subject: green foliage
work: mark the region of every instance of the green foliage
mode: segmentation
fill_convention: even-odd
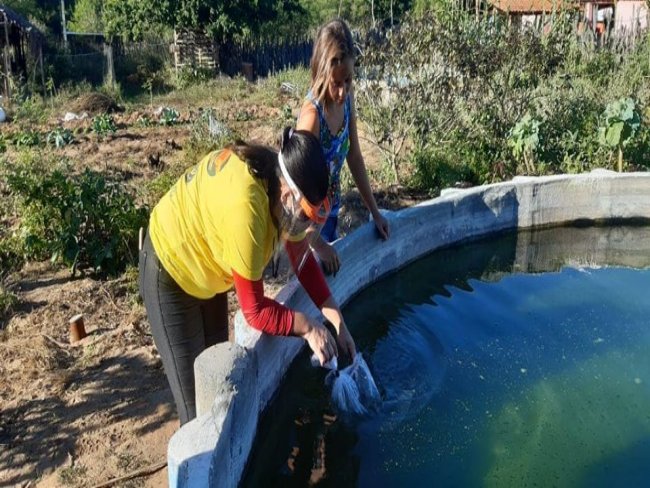
[[[466,182],[475,183],[470,167],[458,165],[454,160],[453,156],[444,154],[435,149],[422,149],[416,151],[413,157],[413,161],[415,170],[409,181],[410,185],[421,190],[428,190],[432,193],[440,189],[454,186],[460,183]]]
[[[138,127],[144,128],[148,128],[154,126],[154,122],[148,116],[144,115],[138,117],[135,124]]]
[[[7,6],[37,24],[41,28],[45,27],[50,29],[55,33],[60,33],[60,2],[37,0],[3,0],[2,4]]]
[[[13,143],[17,148],[21,148],[34,147],[39,145],[41,141],[41,134],[35,131],[30,130],[17,133],[13,136]]]
[[[183,168],[176,168],[176,170],[165,170],[145,185],[143,199],[148,207],[153,208],[158,202],[169,190],[176,182],[183,172]]]
[[[509,135],[508,144],[511,148],[515,159],[524,159],[526,170],[529,174],[534,174],[535,170],[534,157],[540,146],[540,123],[537,119],[532,118],[530,114],[526,114],[512,129]]]
[[[164,78],[161,71],[155,71],[151,72],[144,72],[143,77],[142,87],[149,93],[150,97],[150,104],[153,105],[153,96],[154,90],[159,87],[164,86]],[[140,65],[138,69],[140,72]]]
[[[335,1],[327,0],[301,0],[301,4],[309,11],[312,25],[318,26],[337,17],[343,18],[353,27],[368,28],[375,24],[389,23],[391,19],[391,6],[394,22],[398,24],[401,17],[413,4],[413,0],[376,0],[370,1],[344,0]]]
[[[10,317],[19,302],[17,295],[14,292],[7,288],[0,282],[0,329],[2,329],[2,325],[4,321]]]
[[[18,96],[18,105],[16,109],[14,117],[15,121],[22,125],[29,124],[40,124],[45,122],[47,115],[47,111],[42,99],[38,96],[26,96],[24,94]],[[25,84],[22,88],[26,88]]]
[[[104,6],[104,18],[105,28],[109,36],[120,36],[131,39],[141,39],[147,34],[168,29],[195,29],[204,32],[220,43],[231,39],[241,40],[259,34],[263,26],[279,18],[281,13],[294,12],[301,15],[305,12],[297,0],[259,0],[252,2],[245,0],[228,0],[224,1],[204,0],[165,0],[158,2],[145,2],[138,0],[106,0]]]
[[[626,97],[608,104],[603,114],[601,127],[599,129],[599,140],[600,144],[606,147],[618,149],[618,168],[619,172],[623,172],[623,149],[632,140],[639,129],[641,124],[640,117],[633,99]]]
[[[0,134],[0,154],[6,152],[7,146],[7,142],[4,135],[2,134]]]
[[[293,115],[293,111],[290,105],[285,103],[282,107],[281,112],[281,117],[283,122],[285,122],[289,123],[293,122],[294,117]]]
[[[362,54],[355,89],[360,119],[368,125],[368,134],[384,155],[385,164],[397,175],[410,175],[412,183],[420,186],[448,184],[453,179],[482,183],[510,178],[520,171],[539,174],[585,171],[595,167],[611,166],[611,150],[599,143],[598,132],[607,99],[627,98],[634,93],[637,115],[650,108],[650,39],[640,39],[632,46],[606,45],[598,47],[580,38],[568,16],[561,13],[547,18],[549,27],[520,29],[497,17],[479,18],[449,7],[406,17],[398,29],[371,31],[360,47]],[[646,166],[650,149],[646,129],[633,116],[629,133],[640,135],[628,139],[626,151],[631,167]],[[611,129],[628,135],[619,124]]]
[[[175,125],[179,123],[180,115],[178,111],[173,108],[169,107],[164,107],[160,115],[159,123],[164,126],[170,126]]]
[[[21,247],[21,239],[15,234],[0,237],[0,282],[7,275],[20,269],[24,263],[24,256]]]
[[[201,68],[189,66],[183,66],[177,73],[175,77],[175,84],[177,88],[184,89],[190,86],[206,82],[214,78],[215,75],[213,70],[205,68]]]
[[[102,33],[104,29],[102,14],[104,0],[76,0],[71,18],[68,24],[68,30],[74,32],[98,33]]]
[[[92,118],[92,131],[101,139],[105,137],[110,134],[114,134],[117,129],[113,117],[109,114],[100,114]]]
[[[5,164],[2,169],[10,193],[16,200],[20,210],[20,223],[19,232],[25,257],[32,259],[44,259],[48,257],[54,262],[62,262],[71,268],[73,276],[79,268],[113,275],[120,272],[128,263],[134,263],[138,228],[146,224],[148,213],[146,209],[136,206],[133,199],[118,182],[109,181],[102,175],[88,169],[78,175],[73,174],[70,164],[48,161],[40,155],[12,164]]]
[[[48,145],[52,145],[57,148],[61,148],[72,143],[74,139],[72,132],[68,129],[59,126],[47,134],[46,141]]]
[[[602,125],[599,130],[599,142],[603,145],[612,148],[617,148],[625,146],[630,142],[640,127],[640,117],[635,104],[634,100],[628,97],[614,101],[608,104],[602,116]]]

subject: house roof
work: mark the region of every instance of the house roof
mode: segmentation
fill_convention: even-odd
[[[551,12],[555,10],[568,9],[574,9],[578,7],[578,0],[488,0],[489,4],[498,10],[504,12],[516,14],[530,14],[546,12]]]
[[[0,4],[0,18],[3,22],[5,16],[9,23],[17,26],[31,38],[35,40],[42,41],[44,40],[44,35],[40,30],[19,13],[4,5]]]

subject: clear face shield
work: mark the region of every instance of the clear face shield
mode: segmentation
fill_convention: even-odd
[[[314,205],[302,194],[294,181],[289,174],[281,154],[278,152],[278,159],[283,178],[291,191],[291,197],[287,206],[282,202],[281,232],[283,240],[294,241],[304,241],[307,245],[301,255],[297,258],[296,275],[300,272],[309,255],[312,244],[318,237],[330,213],[330,206],[329,201],[326,197],[319,205]]]

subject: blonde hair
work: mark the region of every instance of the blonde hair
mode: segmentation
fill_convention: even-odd
[[[340,19],[334,19],[321,27],[317,33],[310,63],[311,73],[311,89],[313,97],[322,104],[325,100],[328,86],[333,68],[339,65],[348,59],[354,60],[355,56],[352,35],[346,23]]]

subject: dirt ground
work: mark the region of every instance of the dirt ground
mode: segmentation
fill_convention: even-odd
[[[21,301],[19,307],[0,333],[0,486],[95,486],[117,477],[165,461],[168,441],[179,425],[172,397],[151,336],[144,309],[137,299],[133,276],[124,275],[115,280],[101,280],[88,276],[71,279],[69,270],[52,267],[49,263],[31,263],[8,280]],[[167,164],[178,164],[189,135],[188,123],[170,127],[135,128],[134,121],[150,109],[146,107],[115,115],[119,130],[102,141],[85,132],[60,152],[79,165],[120,176],[125,183],[136,188],[156,177],[162,165],[151,165],[151,157]],[[262,114],[240,124],[239,132],[270,144],[274,143],[275,133],[267,127],[265,119],[276,116],[277,107],[249,107],[249,112]],[[346,194],[341,220],[343,234],[367,221],[367,214],[356,191]],[[381,187],[374,181],[380,207],[396,209],[422,199],[394,187]],[[166,486],[167,472],[164,468],[153,474],[119,483],[113,486]],[[73,346],[69,342],[69,319],[82,313],[88,337]],[[378,166],[379,154],[364,141],[363,151],[370,169]],[[274,295],[286,280],[286,274],[267,282],[267,293]],[[67,127],[89,128],[90,120],[70,122]],[[182,107],[180,116],[189,118],[192,107]],[[231,309],[233,314],[237,303],[232,296]],[[57,126],[57,120],[49,120],[47,126]]]

